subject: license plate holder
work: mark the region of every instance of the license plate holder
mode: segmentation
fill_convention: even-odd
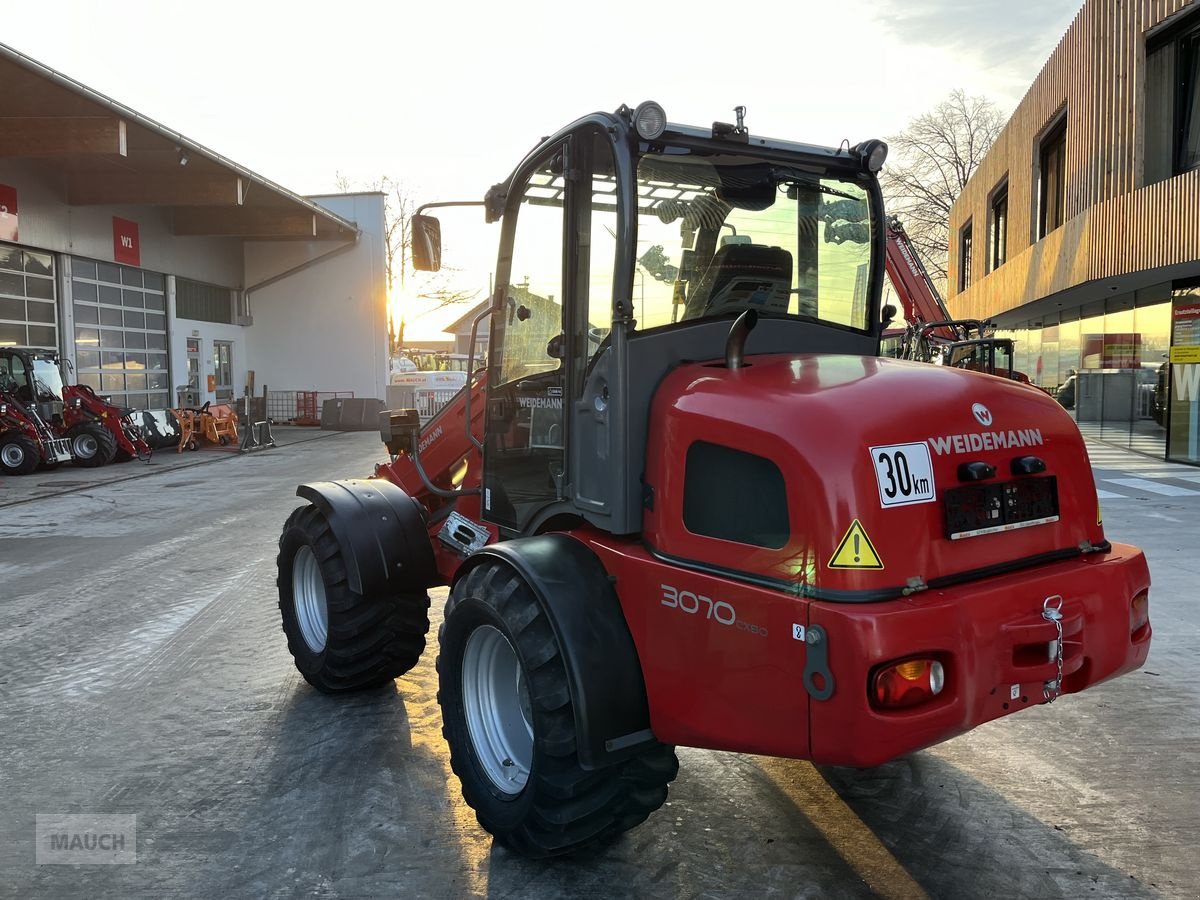
[[[1059,508],[1056,477],[1051,475],[1003,482],[970,485],[946,490],[943,496],[947,538],[954,540],[997,533],[1054,522],[1059,520]]]

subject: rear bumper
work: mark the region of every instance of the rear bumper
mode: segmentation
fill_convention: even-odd
[[[1110,551],[941,590],[928,590],[906,599],[870,604],[811,603],[809,625],[820,625],[827,633],[828,663],[836,687],[830,699],[811,703],[811,758],[818,763],[868,767],[952,737],[989,721],[1044,702],[1043,685],[1056,677],[1057,667],[1047,651],[1058,633],[1054,624],[1042,617],[1043,601],[1054,595],[1062,595],[1063,655],[1062,694],[1074,693],[1142,666],[1148,653],[1152,634],[1148,624],[1131,635],[1130,607],[1133,597],[1150,586],[1149,571],[1140,549],[1115,543]],[[885,711],[874,708],[869,701],[869,681],[876,666],[913,656],[937,657],[946,669],[946,688],[931,701],[907,710]]]

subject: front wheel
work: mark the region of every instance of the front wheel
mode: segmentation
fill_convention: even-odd
[[[89,422],[76,425],[70,429],[67,436],[71,442],[71,451],[73,462],[81,467],[97,467],[105,465],[112,461],[116,454],[117,448],[116,438],[107,428],[95,423]]]
[[[673,747],[655,743],[634,757],[599,770],[583,770],[576,751],[576,727],[563,650],[533,592],[513,570],[500,562],[481,562],[456,585],[447,604],[437,664],[444,736],[450,748],[452,768],[460,779],[464,799],[475,811],[480,825],[514,853],[537,858],[563,854],[612,839],[639,824],[662,805],[679,767]]]
[[[277,585],[283,630],[297,667],[304,678],[317,689],[330,693],[374,687],[400,676],[414,667],[425,647],[428,628],[429,595],[424,590],[360,595],[349,588],[342,552],[322,511],[311,505],[298,508],[287,519],[279,542]]]
[[[0,468],[6,475],[17,476],[32,473],[38,466],[41,459],[40,446],[32,439],[20,433],[8,433],[0,436]]]

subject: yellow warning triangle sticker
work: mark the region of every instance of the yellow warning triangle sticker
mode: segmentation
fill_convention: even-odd
[[[828,568],[857,569],[881,569],[886,568],[859,521],[855,518],[838,546],[828,564]]]

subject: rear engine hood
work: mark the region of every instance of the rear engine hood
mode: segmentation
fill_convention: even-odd
[[[744,368],[732,371],[717,363],[682,364],[661,383],[652,406],[647,476],[646,542],[661,555],[712,567],[811,596],[837,600],[878,599],[923,586],[951,583],[1081,552],[1104,543],[1095,488],[1085,447],[1073,420],[1052,398],[1035,388],[988,375],[884,358],[823,355],[770,355],[750,358]],[[771,460],[781,471],[786,492],[787,539],[759,546],[687,530],[683,516],[685,495],[707,485],[687,483],[688,449],[697,441],[717,444]],[[732,516],[753,517],[764,496],[747,490],[728,500]],[[723,474],[707,471],[708,491],[728,490]],[[964,487],[976,490],[973,498],[947,494]]]

